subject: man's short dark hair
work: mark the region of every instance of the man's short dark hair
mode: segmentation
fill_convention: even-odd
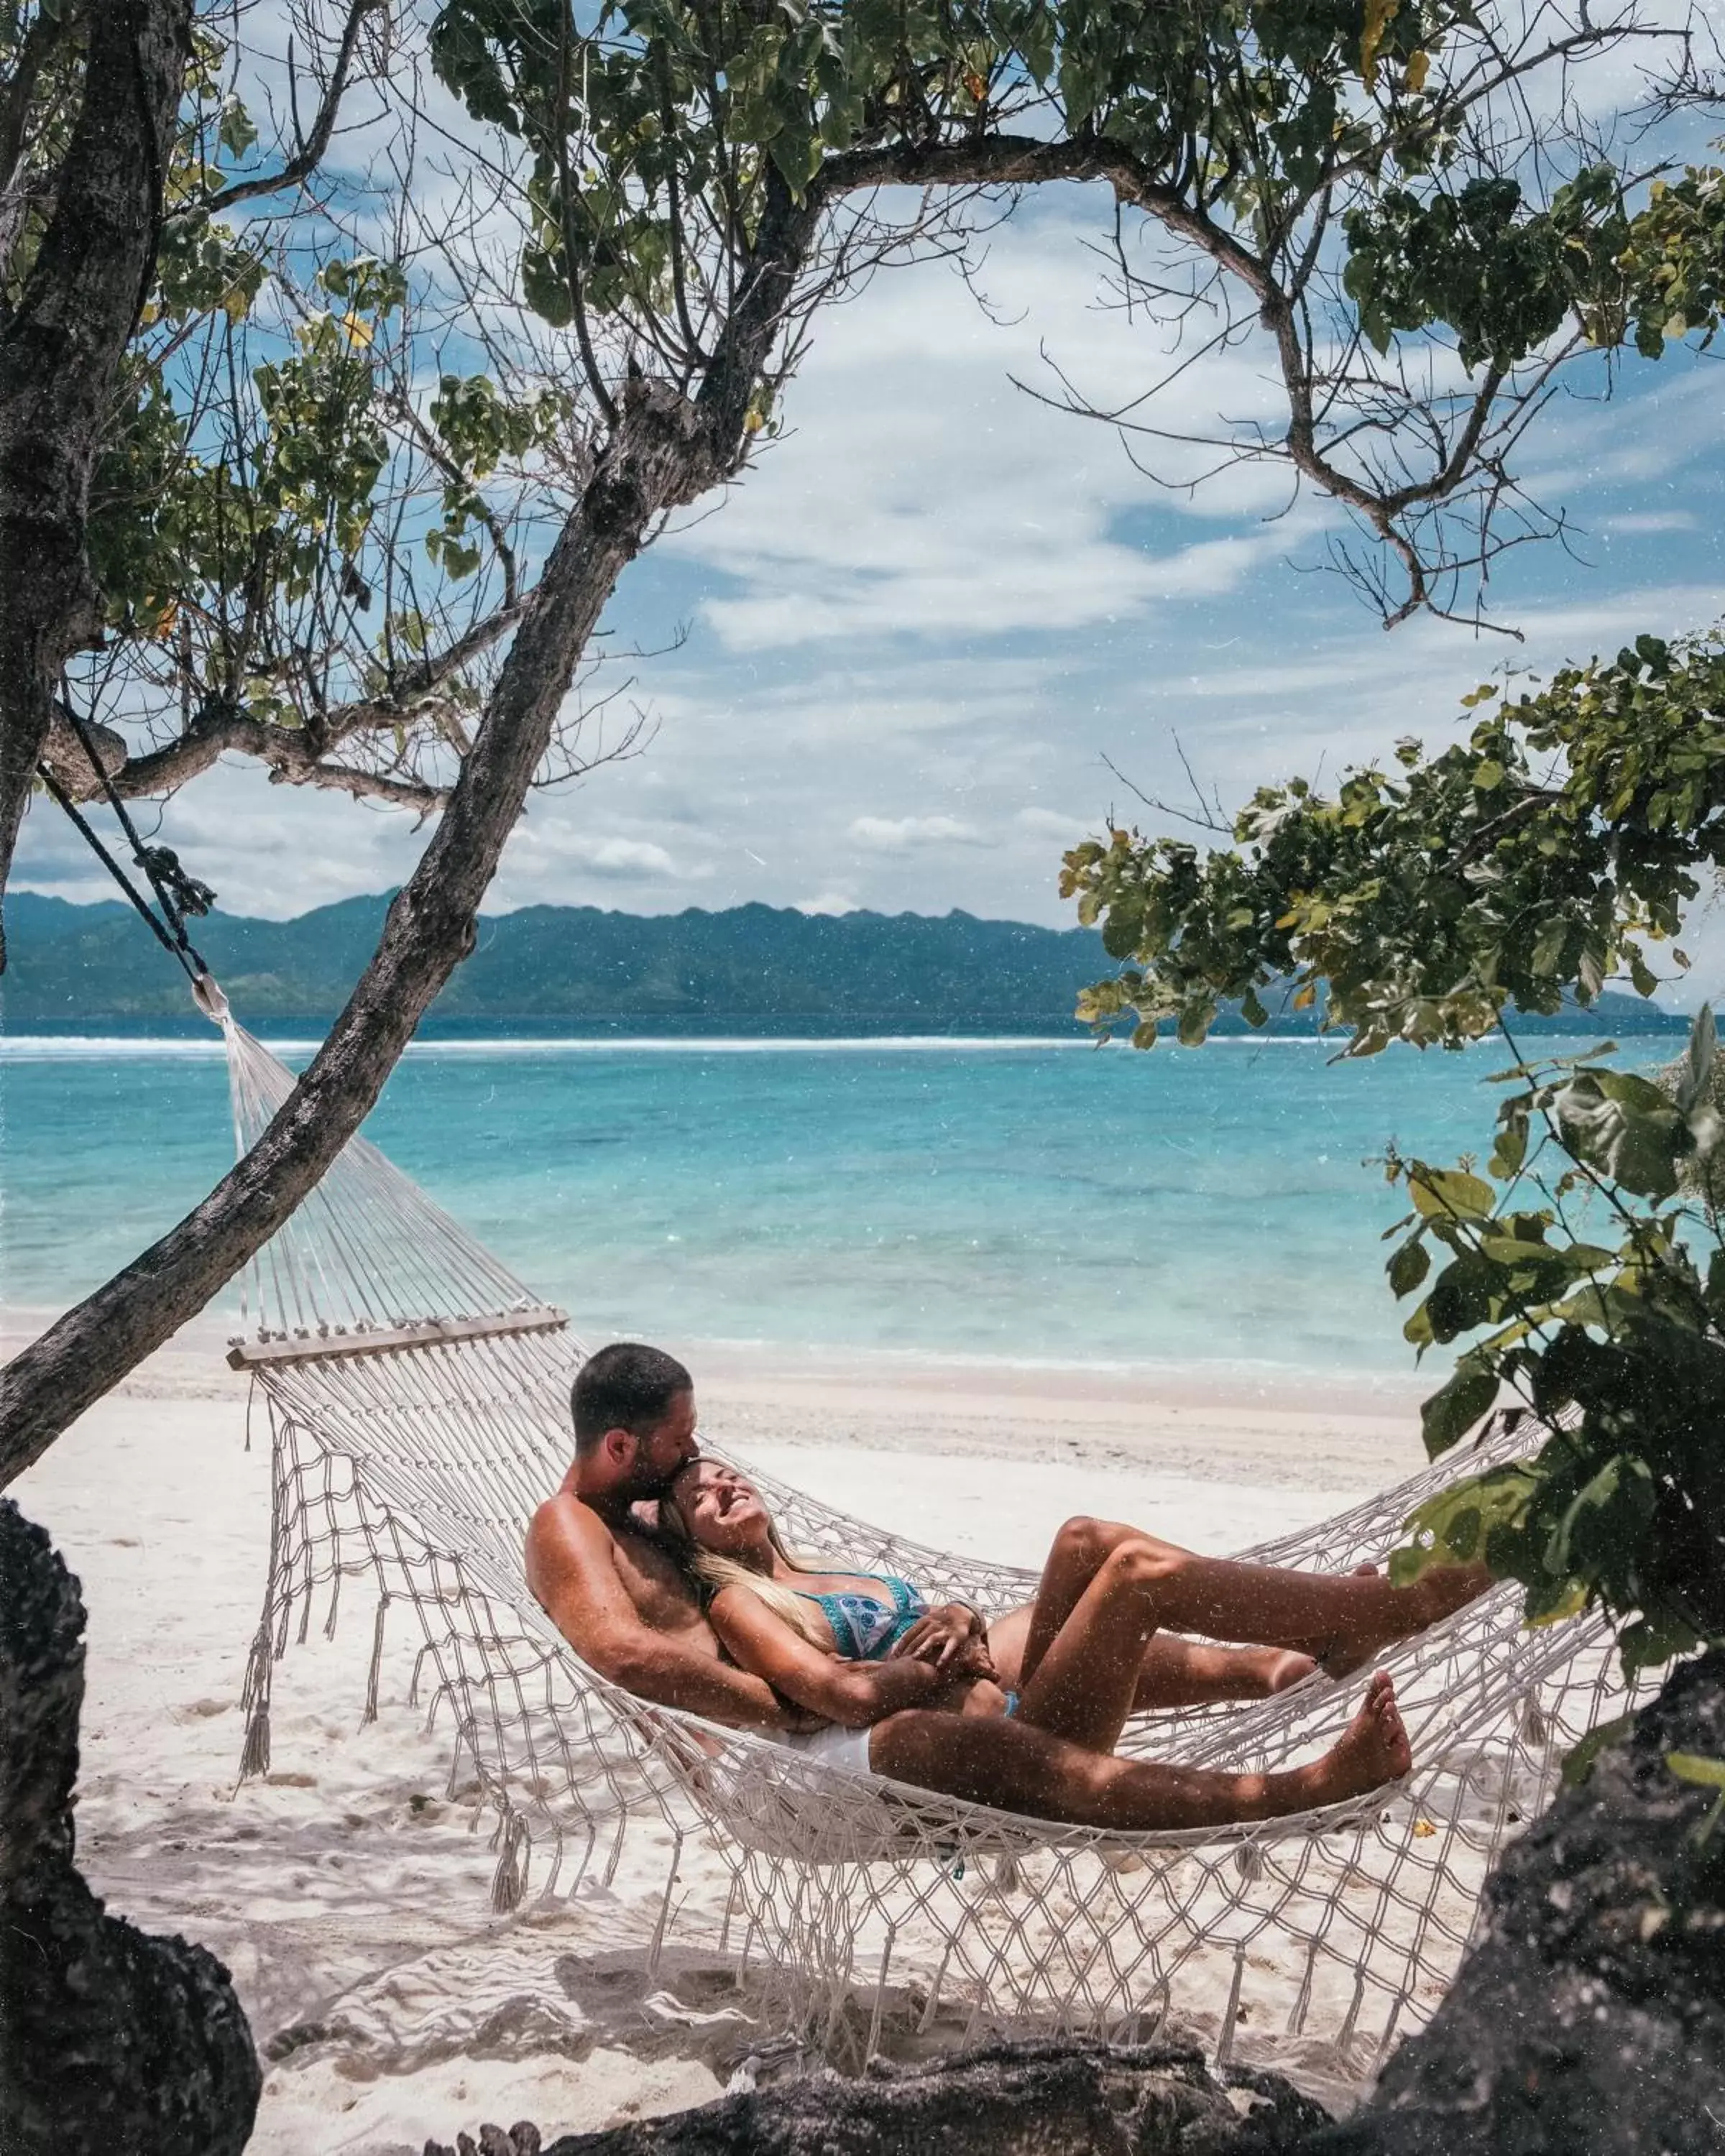
[[[662,1422],[678,1394],[692,1390],[693,1380],[688,1370],[672,1356],[648,1344],[624,1342],[608,1344],[589,1357],[577,1375],[572,1391],[572,1412],[578,1452],[589,1452],[613,1428],[622,1428],[640,1436]]]

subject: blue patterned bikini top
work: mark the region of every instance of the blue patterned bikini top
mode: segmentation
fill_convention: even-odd
[[[927,1614],[927,1605],[919,1591],[908,1582],[891,1575],[859,1575],[878,1581],[891,1597],[890,1604],[869,1594],[851,1592],[798,1594],[820,1606],[832,1631],[837,1654],[843,1659],[869,1661],[883,1659],[913,1625]]]

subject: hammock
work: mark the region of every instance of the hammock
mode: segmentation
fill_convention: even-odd
[[[1430,2017],[1471,1933],[1482,1881],[1506,1835],[1546,1803],[1564,1752],[1626,1700],[1609,1629],[1593,1616],[1530,1631],[1508,1586],[1389,1654],[1418,1763],[1408,1782],[1362,1801],[1247,1827],[1125,1835],[1030,1820],[817,1763],[760,1738],[639,1702],[586,1666],[533,1602],[521,1570],[526,1522],[568,1464],[568,1387],[583,1356],[561,1311],[541,1302],[366,1140],[356,1138],[246,1273],[244,1334],[229,1352],[267,1400],[273,1451],[269,1584],[247,1672],[242,1777],[268,1768],[271,1667],[324,1594],[332,1634],[344,1578],[367,1579],[377,1599],[367,1719],[374,1718],[387,1624],[396,1608],[412,1611],[419,1641],[409,1700],[453,1724],[449,1794],[472,1785],[495,1816],[494,1907],[515,1907],[530,1884],[572,1892],[597,1861],[608,1886],[630,1827],[665,1849],[665,1874],[649,1955],[655,1969],[668,1936],[736,1955],[805,2046],[852,2062],[877,2051],[889,2013],[916,2030],[957,2021],[967,2041],[1005,2028],[1146,2035],[1189,1976],[1227,1999],[1213,2036],[1224,2063],[1243,2024],[1253,2056],[1359,2082],[1398,2035]],[[1313,1754],[1340,1733],[1361,1687],[1313,1679],[1273,1699],[1137,1717],[1121,1750],[1168,1761],[1260,1772]],[[917,1546],[755,1475],[790,1540],[848,1565],[892,1571],[993,1614],[1031,1598],[1035,1574]],[[1413,1506],[1450,1475],[1526,1448],[1506,1432],[1322,1524],[1243,1553],[1258,1561],[1337,1571],[1385,1553]],[[248,1148],[292,1090],[293,1074],[232,1019],[217,991],[203,998],[225,1029],[237,1145]],[[686,1839],[704,1828],[731,1872],[718,1939],[691,1938],[675,1894]]]

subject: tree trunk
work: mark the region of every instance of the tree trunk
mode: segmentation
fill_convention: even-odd
[[[758,380],[819,221],[819,203],[793,203],[781,189],[763,218],[755,264],[696,399],[639,376],[630,377],[617,426],[531,598],[442,819],[414,873],[392,905],[377,950],[322,1047],[261,1139],[192,1214],[0,1371],[0,1489],[8,1486],[82,1412],[198,1312],[283,1224],[362,1122],[430,1002],[473,945],[478,909],[523,803],[581,656],[620,574],[663,510],[687,502],[731,474],[745,443],[749,385]]]
[[[13,312],[0,324],[0,891],[3,891],[37,762],[52,726],[55,690],[67,657],[98,638],[100,616],[85,557],[87,508],[91,474],[117,389],[125,353],[153,275],[165,185],[191,44],[192,0],[108,0],[90,8],[82,106],[58,180],[54,210]]]
[[[691,408],[680,398],[638,383],[595,477],[560,535],[495,684],[485,717],[441,820],[414,873],[391,906],[377,952],[316,1057],[259,1142],[183,1221],[59,1322],[0,1373],[0,1488],[27,1468],[66,1425],[200,1309],[287,1219],[363,1120],[428,1006],[472,944],[478,908],[519,814],[583,650],[623,567],[639,549],[649,523],[676,495],[691,452]]]
[[[251,2133],[263,2078],[246,2022],[224,1967],[205,1950],[179,1939],[154,1938],[106,1914],[75,1868],[73,1799],[84,1678],[83,1610],[75,1584],[42,1531],[0,1502],[0,2146],[8,2156],[66,2156],[72,2151],[149,2152],[149,2156],[238,2156]]]

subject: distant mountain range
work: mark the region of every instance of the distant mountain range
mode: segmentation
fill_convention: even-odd
[[[671,1034],[1074,1034],[1076,991],[1112,970],[1096,932],[976,918],[966,913],[817,916],[754,904],[720,911],[641,916],[585,907],[537,906],[481,919],[476,951],[455,973],[428,1020],[428,1031]],[[0,983],[0,1024],[12,1031],[201,1030],[178,971],[122,901],[84,906],[17,891],[5,901],[9,962]],[[336,1014],[374,947],[388,896],[352,898],[282,922],[217,913],[193,924],[196,942],[244,1024],[294,1022],[318,1032]],[[1687,1022],[1628,996],[1608,994],[1585,1019],[1522,1022],[1529,1029],[1676,1030]],[[1313,1033],[1315,1015],[1288,1010],[1272,1017],[1272,1032]],[[1249,1030],[1232,1010],[1218,1021],[1219,1033]]]

